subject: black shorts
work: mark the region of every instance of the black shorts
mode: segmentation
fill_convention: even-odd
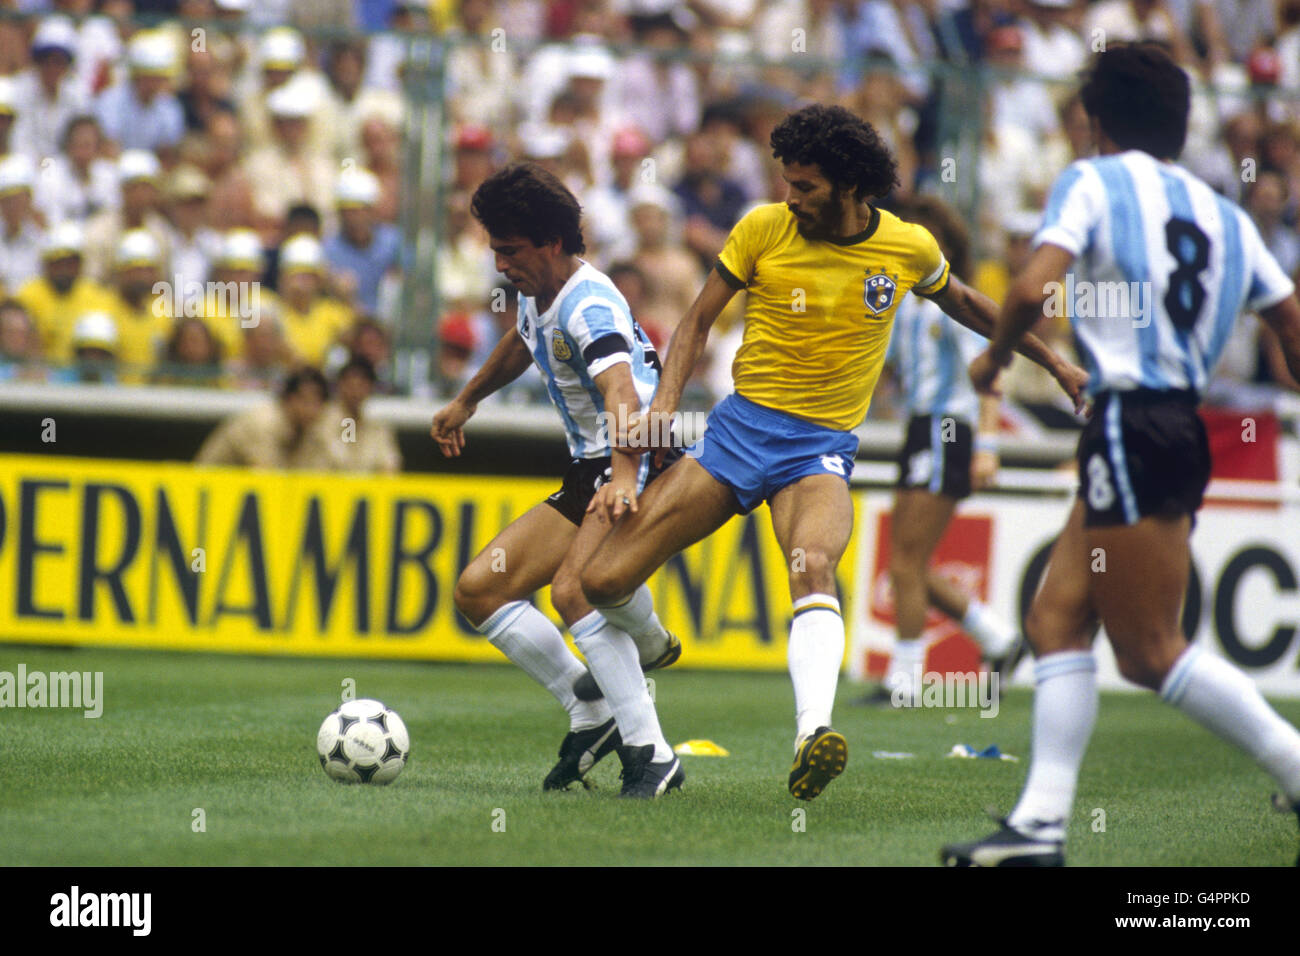
[[[1093,412],[1081,435],[1077,455],[1081,497],[1085,506],[1085,527],[1133,525],[1142,517],[1194,514],[1201,505],[1210,476],[1211,458],[1205,428],[1196,410],[1198,399],[1194,392],[1142,390],[1103,393],[1094,404]]]
[[[905,441],[898,458],[899,474],[897,485],[899,489],[923,490],[960,500],[971,495],[972,427],[967,423],[953,416],[913,416],[907,424]]]
[[[597,490],[612,478],[611,458],[607,456],[600,458],[572,460],[563,478],[561,488],[545,499],[545,503],[554,508],[575,525],[581,526],[588,507]],[[656,469],[653,463],[653,455],[647,455],[650,465],[641,491],[681,455],[680,449],[672,449],[664,458],[662,465]]]

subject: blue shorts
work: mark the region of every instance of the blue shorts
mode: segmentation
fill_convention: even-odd
[[[705,435],[685,453],[695,459],[717,480],[730,488],[736,496],[739,513],[746,514],[787,486],[804,477],[817,474],[834,474],[848,482],[851,477],[859,441],[853,433],[827,428],[752,402],[733,393],[715,406],[707,421]]]

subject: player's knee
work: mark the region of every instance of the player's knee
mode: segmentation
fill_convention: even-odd
[[[920,560],[919,556],[895,549],[890,555],[889,566],[889,573],[896,587],[899,583],[908,584],[915,584],[921,582],[924,576],[924,563]]]
[[[584,616],[588,608],[579,579],[576,574],[559,574],[551,583],[551,601],[557,612],[567,621],[575,621]]]
[[[1154,691],[1159,691],[1178,654],[1166,643],[1153,638],[1137,646],[1115,647],[1116,661],[1119,672],[1128,681]]]
[[[795,549],[796,553],[791,562],[790,584],[792,593],[799,594],[833,592],[835,588],[835,580],[834,576],[835,564],[823,551]]]
[[[458,578],[453,594],[453,603],[460,613],[473,623],[477,625],[490,616],[495,609],[491,579],[476,564],[471,564]]]
[[[607,606],[617,603],[629,589],[616,569],[606,562],[596,562],[592,561],[583,569],[580,579],[580,589],[586,602],[595,607]]]

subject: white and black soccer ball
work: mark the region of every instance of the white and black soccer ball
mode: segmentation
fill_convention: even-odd
[[[345,783],[387,784],[396,779],[407,762],[410,750],[409,734],[401,718],[381,702],[371,699],[358,699],[346,702],[326,717],[318,732],[317,749],[322,767],[332,779]]]

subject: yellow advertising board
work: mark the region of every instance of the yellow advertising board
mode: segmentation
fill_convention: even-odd
[[[451,598],[458,573],[496,532],[556,489],[559,480],[437,476],[369,477],[197,468],[191,465],[0,455],[0,640],[253,653],[347,656],[456,661],[505,659],[455,611]],[[790,615],[787,570],[764,508],[730,523],[669,563],[649,582],[660,617],[684,642],[683,664],[702,667],[784,669]],[[852,543],[840,569],[841,581],[852,581]],[[535,601],[558,624],[546,590]]]

